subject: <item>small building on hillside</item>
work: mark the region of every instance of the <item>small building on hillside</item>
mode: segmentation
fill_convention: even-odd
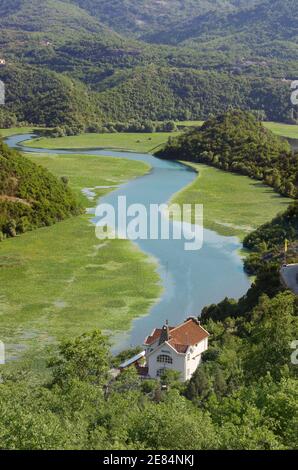
[[[167,322],[161,329],[156,329],[146,338],[145,342],[146,374],[148,378],[160,378],[166,370],[173,370],[179,372],[181,381],[186,381],[190,379],[200,364],[202,359],[202,355],[208,348],[208,343],[209,333],[202,327],[200,322],[195,318],[191,317],[181,324],[175,327],[170,327]]]
[[[5,66],[6,64],[6,60],[2,58],[0,58],[0,66]]]

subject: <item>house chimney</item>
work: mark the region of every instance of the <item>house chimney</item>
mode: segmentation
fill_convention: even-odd
[[[160,335],[159,345],[163,344],[164,343],[170,339],[170,335],[169,331],[168,320],[166,320],[166,322],[162,329],[161,336]]]

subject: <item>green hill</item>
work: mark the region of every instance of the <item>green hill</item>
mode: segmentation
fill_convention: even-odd
[[[242,48],[246,41],[246,48],[258,47],[252,51],[255,55],[259,53],[263,56],[264,52],[263,49],[269,46],[269,41],[275,41],[275,46],[277,46],[279,41],[289,41],[296,46],[296,59],[297,57],[297,18],[296,7],[297,5],[295,0],[264,0],[256,2],[246,2],[239,8],[216,8],[212,11],[203,12],[198,15],[191,15],[184,21],[177,21],[175,26],[171,25],[171,29],[165,30],[159,34],[148,36],[147,40],[159,43],[174,44],[190,41],[206,42],[215,39],[224,44],[226,40],[231,41],[237,46]],[[283,46],[280,42],[279,47]]]
[[[68,125],[75,128],[83,122],[85,123],[97,121],[99,113],[92,99],[92,93],[87,91],[86,87],[80,82],[69,77],[42,68],[16,65],[9,65],[5,67],[0,75],[2,80],[9,85],[6,88],[6,104],[3,110],[15,115],[18,121],[44,125],[49,126]]]
[[[71,191],[67,186],[67,180],[59,180],[42,167],[31,162],[23,156],[16,152],[11,150],[0,141],[0,240],[6,237],[12,237],[38,227],[48,226],[54,223],[62,220],[70,216],[79,214],[81,210],[75,197]]]
[[[102,25],[85,11],[77,6],[71,4],[66,1],[54,0],[2,0],[0,7],[0,27],[12,30],[20,30],[30,33],[37,32],[55,34],[59,36],[71,35],[76,32],[81,34],[86,33],[104,33],[108,28]]]
[[[128,76],[123,77],[115,86],[107,87],[98,97],[99,108],[108,119],[116,120],[135,119],[133,118],[159,120],[172,119],[176,120],[205,119],[212,113],[218,114],[219,110],[226,111],[230,106],[251,110],[259,110],[269,120],[284,120],[289,113],[288,106],[288,85],[279,80],[251,78],[235,76],[225,73],[202,71],[188,68],[164,67],[157,67],[151,65],[145,68],[137,68]]]
[[[75,131],[91,123],[103,123],[108,120],[149,119],[202,120],[215,113],[226,110],[231,106],[253,111],[260,111],[265,119],[292,123],[297,117],[296,113],[292,116],[290,97],[290,81],[298,74],[297,24],[295,17],[294,0],[277,1],[269,4],[267,0],[245,1],[239,0],[220,0],[213,2],[206,0],[174,0],[165,2],[144,0],[13,0],[0,2],[0,58],[6,58],[6,66],[0,66],[0,79],[5,82],[8,96],[5,121],[15,120],[51,126],[70,125]]]
[[[261,0],[248,0],[244,2],[243,0],[173,0],[169,1],[151,0],[70,0],[72,3],[77,5],[91,13],[113,29],[123,34],[131,35],[142,37],[146,32],[159,31],[169,27],[192,16],[202,15],[208,12],[220,11],[221,12],[230,11],[228,12],[237,11],[245,6],[254,4]]]
[[[289,197],[297,197],[298,169],[298,155],[293,154],[288,143],[276,136],[268,130],[250,113],[236,110],[232,110],[206,121],[202,127],[183,134],[175,139],[170,139],[166,147],[158,152],[159,156],[169,159],[192,161],[211,165],[224,170],[242,174],[264,181],[278,192]]]

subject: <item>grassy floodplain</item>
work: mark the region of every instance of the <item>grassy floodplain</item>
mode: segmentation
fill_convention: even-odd
[[[270,130],[277,135],[294,139],[298,139],[298,125],[285,124],[281,123],[271,122],[265,122],[263,123],[266,128]]]
[[[13,135],[20,134],[33,133],[39,130],[40,130],[40,128],[30,127],[20,127],[18,128],[0,129],[0,137],[8,137]]]
[[[156,147],[166,142],[170,136],[178,135],[180,133],[114,133],[110,134],[84,134],[76,136],[53,138],[37,138],[25,144],[31,147],[40,148],[61,149],[78,148],[104,148],[123,150],[128,150],[143,153],[150,153]]]
[[[194,182],[174,197],[172,202],[182,204],[204,204],[204,226],[224,236],[237,236],[242,240],[247,234],[266,222],[270,221],[276,214],[285,210],[289,204],[291,200],[281,196],[272,189],[258,181],[242,176],[230,173],[202,164],[189,164],[198,172],[198,176]]]
[[[150,153],[157,147],[167,142],[168,138],[178,136],[181,131],[172,133],[124,133],[102,134],[90,134],[86,133],[81,135],[57,138],[46,138],[40,137],[24,144],[36,148],[64,149],[75,148],[106,148],[118,150],[126,150],[144,153]],[[294,125],[272,122],[264,122],[263,125],[277,135],[294,139],[298,139],[298,125]],[[41,130],[31,127],[21,127],[23,128],[0,129],[0,136],[6,137],[17,134],[33,133],[34,131]],[[175,124],[180,127],[200,127],[205,121],[180,121]]]
[[[175,123],[178,125],[176,126],[195,127],[201,127],[203,125],[204,121],[179,121]]]
[[[97,239],[88,214],[66,220],[51,227],[39,229],[16,238],[7,240],[0,244],[0,323],[1,339],[8,347],[8,356],[13,358],[11,350],[21,353],[35,351],[40,348],[66,336],[72,337],[95,328],[106,330],[129,330],[131,320],[137,315],[144,313],[159,296],[161,288],[156,263],[143,254],[130,242],[121,240],[103,241]],[[34,155],[27,158],[46,167],[58,176],[65,175],[69,177],[69,184],[81,197],[86,207],[95,207],[96,197],[93,202],[81,195],[81,189],[105,185],[109,188],[93,189],[97,196],[103,195],[124,181],[144,174],[150,169],[145,163],[105,157],[83,156]]]

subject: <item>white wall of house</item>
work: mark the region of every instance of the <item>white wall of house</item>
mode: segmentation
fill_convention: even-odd
[[[151,378],[157,378],[161,372],[165,369],[174,370],[180,372],[180,379],[183,381],[189,380],[192,376],[201,362],[201,354],[208,349],[208,338],[207,338],[196,345],[189,347],[187,353],[179,353],[169,345],[165,343],[159,346],[157,342],[146,348],[146,353],[147,365],[149,369],[148,373]]]
[[[206,351],[208,348],[208,338],[207,338],[202,341],[196,345],[192,346],[190,346],[186,355],[186,380],[189,380],[192,376],[200,364],[202,360],[202,353]]]
[[[179,354],[170,346],[165,343],[157,348],[147,356],[147,363],[149,370],[149,374],[151,378],[156,378],[159,376],[157,371],[161,371],[165,369],[174,370],[180,372],[181,380],[185,380],[185,354]],[[161,362],[157,359],[161,357],[167,356],[172,359],[172,363],[168,362]]]

